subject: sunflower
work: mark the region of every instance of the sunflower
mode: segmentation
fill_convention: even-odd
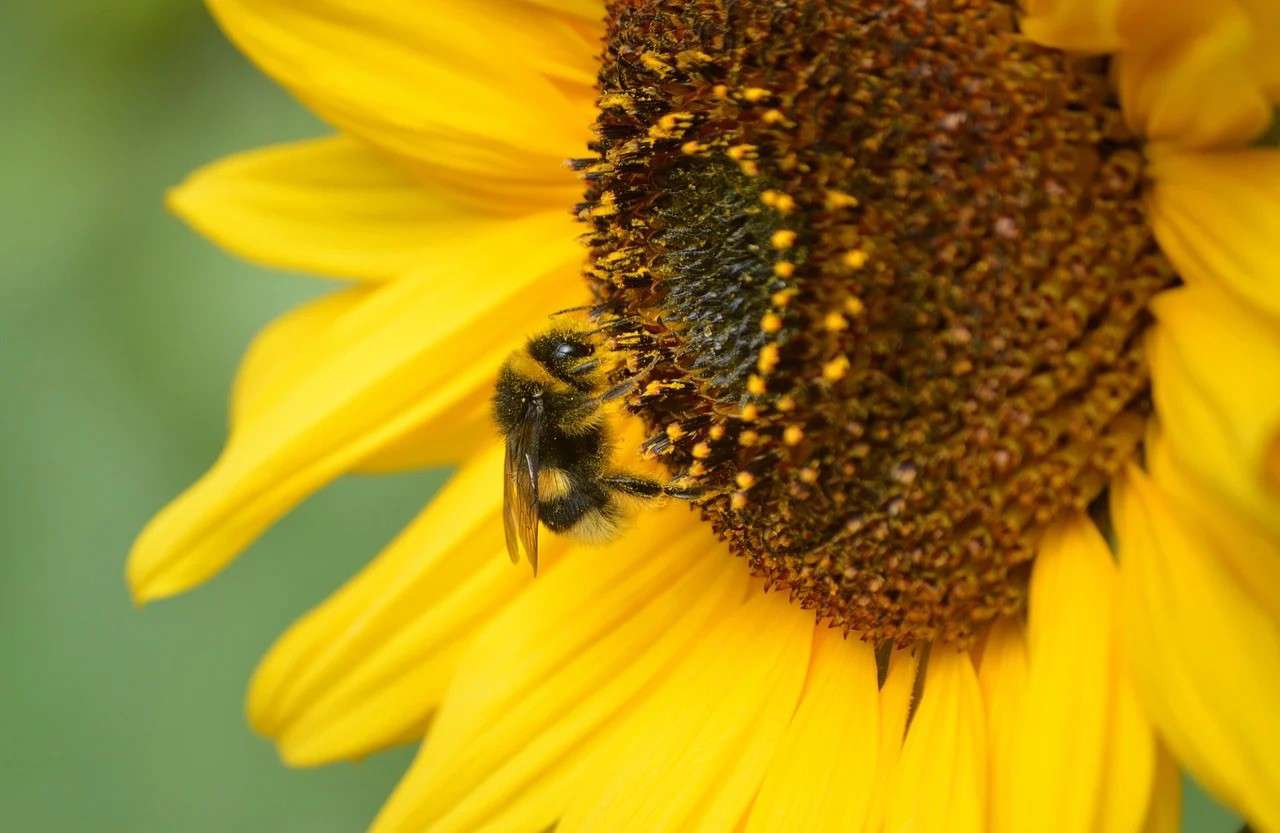
[[[249,349],[232,392],[230,439],[212,470],[150,522],[130,555],[128,581],[140,601],[181,593],[216,573],[284,512],[341,474],[451,465],[459,470],[416,520],[345,587],[291,628],[263,660],[249,691],[249,719],[291,765],[320,765],[422,740],[420,753],[373,825],[374,831],[1176,831],[1183,769],[1262,831],[1280,832],[1280,232],[1280,159],[1271,125],[1280,87],[1280,7],[1268,0],[1033,0],[1010,2],[563,0],[209,0],[226,33],[263,69],[338,130],[332,137],[249,152],[198,171],[171,193],[171,208],[215,242],[256,262],[350,281],[270,324]],[[631,386],[618,416],[640,434],[617,452],[700,484],[696,513],[678,505],[641,509],[620,541],[601,549],[544,540],[547,569],[536,579],[506,562],[501,529],[501,445],[487,413],[497,367],[556,311],[585,304],[605,320]]]

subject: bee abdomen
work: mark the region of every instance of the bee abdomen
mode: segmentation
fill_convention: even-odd
[[[594,485],[569,490],[557,497],[540,501],[540,514],[542,522],[553,532],[593,543],[609,540],[617,531],[621,517],[620,511],[606,492]]]

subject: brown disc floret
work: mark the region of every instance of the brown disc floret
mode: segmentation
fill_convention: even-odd
[[[754,571],[826,620],[875,640],[968,642],[991,617],[1019,609],[1037,532],[1047,523],[1092,501],[1139,441],[1149,403],[1141,343],[1149,297],[1175,280],[1149,233],[1142,211],[1143,158],[1114,100],[1105,63],[1038,47],[1018,35],[1015,4],[990,0],[736,0],[617,0],[610,2],[594,157],[578,161],[589,186],[580,214],[591,225],[589,278],[637,383],[627,403],[653,431],[646,448],[705,489],[701,512]]]

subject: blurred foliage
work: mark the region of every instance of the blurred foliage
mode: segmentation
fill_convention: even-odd
[[[243,346],[269,317],[330,286],[314,279],[269,274],[216,251],[163,211],[163,191],[201,163],[261,144],[322,133],[326,129],[258,73],[222,38],[199,3],[150,0],[96,4],[58,1],[0,8],[6,46],[0,57],[0,92],[9,122],[0,137],[0,253],[0,374],[6,390],[0,421],[0,697],[0,805],[4,829],[43,833],[255,830],[318,833],[363,830],[409,760],[407,749],[360,764],[299,772],[282,767],[268,743],[250,733],[242,714],[243,692],[257,659],[288,623],[335,588],[395,533],[439,484],[439,473],[340,482],[284,521],[220,578],[188,596],[137,610],[130,603],[122,578],[124,555],[141,524],[212,462],[224,435],[226,391]]]
[[[153,512],[200,474],[217,453],[225,428],[225,394],[242,347],[268,318],[327,287],[312,279],[270,274],[216,252],[163,212],[162,193],[194,167],[240,149],[321,133],[326,129],[255,71],[222,39],[198,2],[123,0],[105,6],[85,0],[10,0],[0,12],[7,47],[0,55],[0,97],[10,122],[0,137],[0,254],[0,373],[7,390],[0,418],[0,716],[0,805],[6,829],[34,832],[148,833],[242,830],[318,833],[362,830],[408,761],[408,751],[391,752],[364,763],[298,772],[280,766],[269,744],[251,734],[242,717],[242,695],[257,658],[286,625],[352,573],[413,514],[440,482],[440,473],[341,481],[285,519],[224,575],[188,596],[135,611],[123,586],[122,564],[132,537]],[[1231,831],[1238,822],[1195,791],[1188,797],[1187,831]]]

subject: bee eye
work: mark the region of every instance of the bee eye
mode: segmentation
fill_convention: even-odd
[[[583,357],[591,353],[591,347],[587,344],[565,341],[561,341],[554,347],[554,354],[556,358],[563,359]]]

